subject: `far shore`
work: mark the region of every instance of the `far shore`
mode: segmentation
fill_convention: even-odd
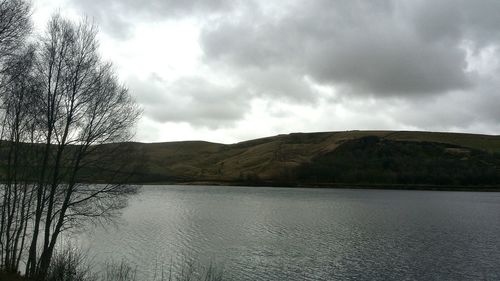
[[[235,182],[213,181],[187,181],[185,182],[156,182],[136,183],[143,185],[183,185],[206,186],[229,186],[252,187],[265,187],[288,188],[306,188],[349,189],[389,190],[411,190],[434,191],[456,191],[479,192],[500,192],[500,186],[471,186],[449,185],[429,185],[421,184],[415,185],[407,184],[409,185],[399,184],[366,184],[334,183],[289,183],[267,182]]]

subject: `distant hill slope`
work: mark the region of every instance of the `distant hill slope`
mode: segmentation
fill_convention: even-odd
[[[266,185],[303,185],[307,186],[326,185],[426,185],[449,186],[500,186],[500,136],[471,134],[397,131],[348,131],[344,132],[296,133],[252,140],[229,145],[197,141],[158,143],[133,143],[132,145],[139,153],[141,159],[135,159],[143,164],[135,180],[139,182],[200,183],[212,183]]]

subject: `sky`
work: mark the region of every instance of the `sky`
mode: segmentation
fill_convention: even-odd
[[[144,142],[195,140],[231,143],[267,136],[296,132],[360,130],[418,130],[500,134],[500,15],[500,1],[494,0],[366,0],[148,0],[33,0],[34,7],[33,16],[35,28],[42,33],[50,16],[56,12],[76,21],[85,16],[91,18],[99,25],[100,52],[104,60],[113,62],[116,71],[144,112],[136,127],[135,139]]]

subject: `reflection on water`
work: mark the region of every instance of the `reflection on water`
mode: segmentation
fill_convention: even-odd
[[[148,186],[132,198],[118,225],[95,229],[80,237],[80,241],[90,248],[91,255],[99,261],[124,259],[148,275],[162,266],[175,270],[187,261],[194,260],[204,263],[214,262],[223,265],[228,278],[234,280],[500,280],[500,193],[494,193],[313,189],[186,186]]]

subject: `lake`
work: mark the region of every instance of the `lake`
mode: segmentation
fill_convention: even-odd
[[[160,268],[175,271],[187,262],[222,265],[228,280],[488,280],[500,280],[500,193],[373,190],[201,186],[200,186],[144,186],[140,194],[134,195],[115,226],[98,227],[79,237],[95,261],[125,260],[141,271],[142,276],[150,276]]]

